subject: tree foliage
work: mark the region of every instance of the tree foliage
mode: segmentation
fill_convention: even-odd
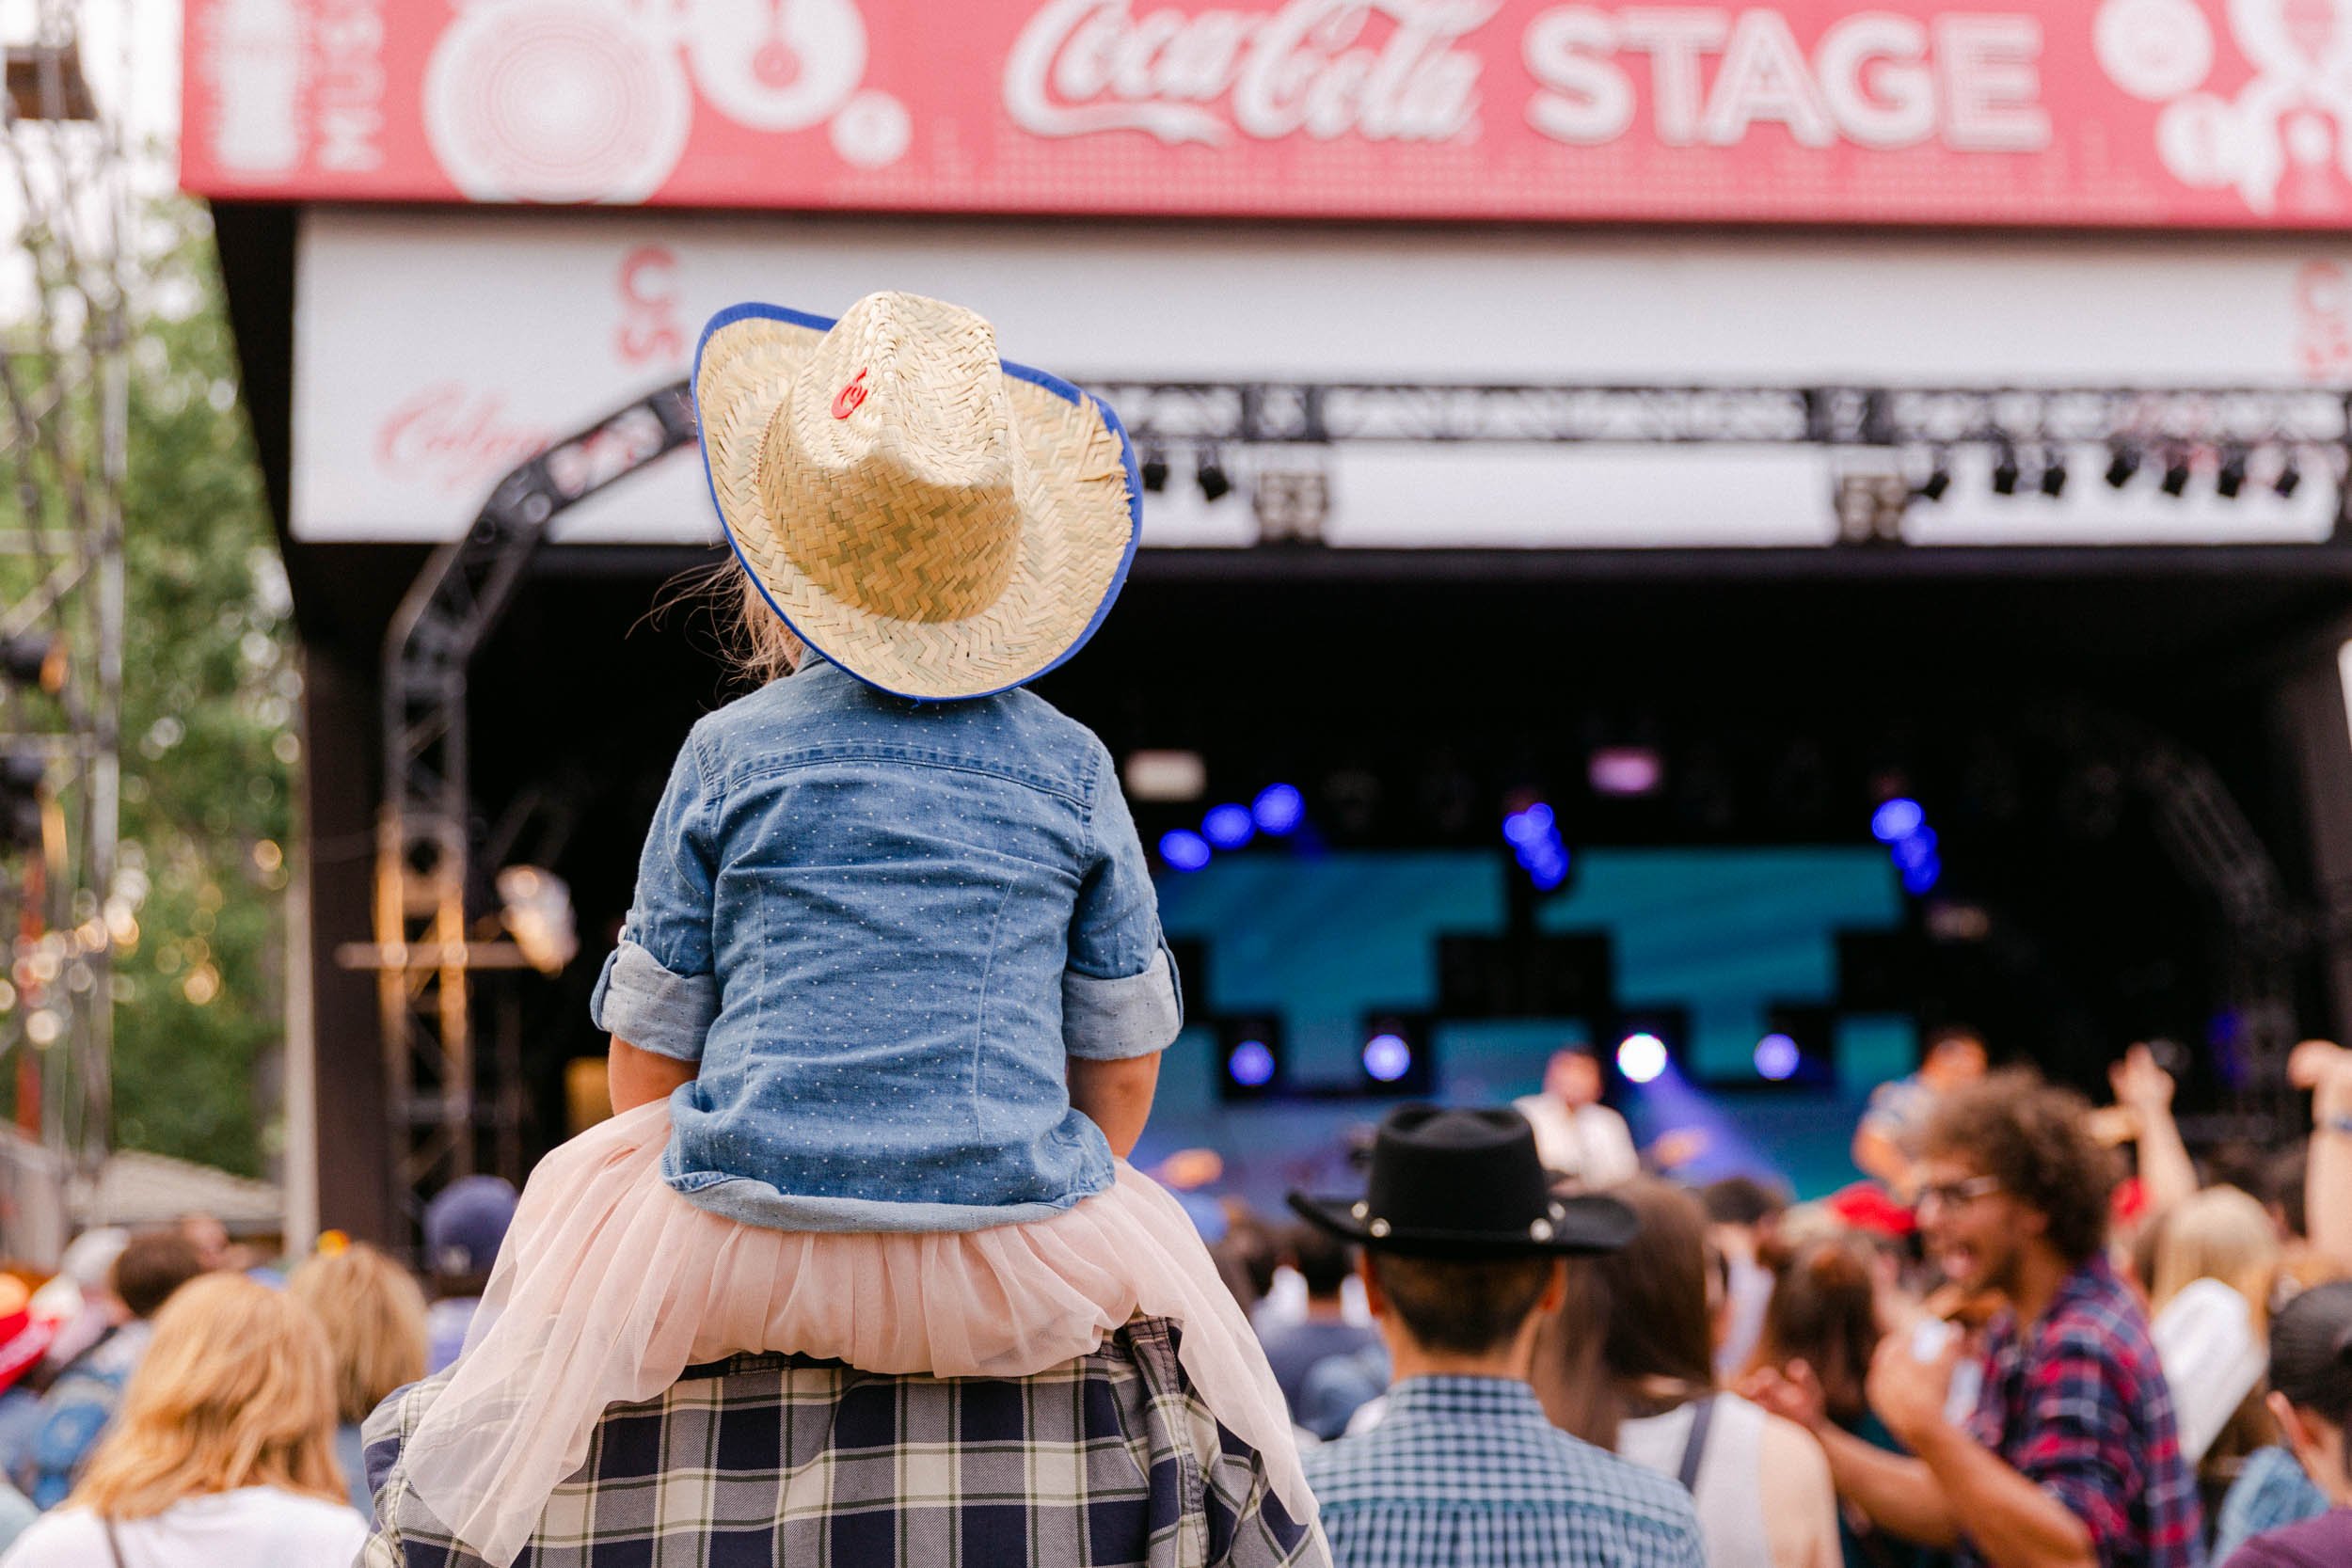
[[[123,700],[122,862],[147,879],[136,943],[116,954],[115,1133],[118,1142],[258,1175],[268,1152],[262,1101],[283,1029],[285,903],[299,676],[291,653],[290,601],[247,424],[237,396],[236,359],[208,222],[200,207],[176,198],[158,210],[154,247],[135,286],[125,506],[126,618]]]

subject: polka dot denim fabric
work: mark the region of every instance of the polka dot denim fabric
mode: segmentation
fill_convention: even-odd
[[[962,1230],[1044,1218],[1111,1184],[1114,1162],[1101,1132],[1068,1103],[1066,1056],[1118,1059],[1164,1050],[1182,1024],[1177,986],[1142,848],[1106,750],[1091,733],[1025,690],[945,705],[887,696],[819,659],[702,720],[680,752],[643,850],[634,904],[591,1002],[597,1025],[637,1047],[699,1064],[698,1077],[675,1094],[663,1176],[694,1203],[749,1223],[804,1230]]]

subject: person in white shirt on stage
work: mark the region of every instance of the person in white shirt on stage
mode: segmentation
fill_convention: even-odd
[[[1546,1169],[1592,1190],[1613,1186],[1640,1174],[1642,1160],[1624,1117],[1601,1103],[1604,1070],[1593,1046],[1572,1041],[1554,1052],[1548,1065],[1542,1092],[1518,1099],[1515,1105],[1534,1129],[1539,1155]]]

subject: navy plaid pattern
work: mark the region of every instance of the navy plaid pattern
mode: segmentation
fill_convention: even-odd
[[[1395,1386],[1379,1426],[1306,1453],[1305,1463],[1337,1568],[1704,1568],[1704,1552],[1692,1498],[1675,1481],[1634,1466],[1552,1426],[1525,1383],[1489,1378],[1420,1377]]]
[[[2181,1452],[2168,1385],[2137,1300],[2105,1259],[2095,1258],[2067,1277],[2047,1311],[2027,1335],[2006,1314],[1989,1329],[1983,1354],[1985,1376],[1968,1433],[2056,1497],[2083,1523],[2091,1537],[2101,1568],[2196,1568],[2201,1561],[2201,1516],[2194,1472]],[[1964,1541],[1957,1560],[1967,1568],[1979,1568],[1983,1560]]]
[[[596,1429],[586,1464],[556,1492],[516,1568],[1315,1568],[1329,1561],[1318,1530],[1295,1522],[1269,1491],[1259,1457],[1219,1427],[1180,1373],[1172,1323],[1137,1319],[1089,1356],[1027,1380],[896,1378],[787,1355],[743,1356],[689,1373],[657,1401],[610,1409]],[[366,1423],[367,1464],[379,1526],[361,1568],[480,1568],[481,1559],[453,1539],[407,1487],[400,1451],[450,1374],[444,1373],[395,1394]]]

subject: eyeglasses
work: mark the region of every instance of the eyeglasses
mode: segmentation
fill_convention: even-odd
[[[1961,1180],[1925,1185],[1920,1189],[1915,1208],[1923,1212],[1931,1206],[1955,1208],[1993,1195],[2002,1189],[1999,1179],[1990,1176],[1979,1176]]]

